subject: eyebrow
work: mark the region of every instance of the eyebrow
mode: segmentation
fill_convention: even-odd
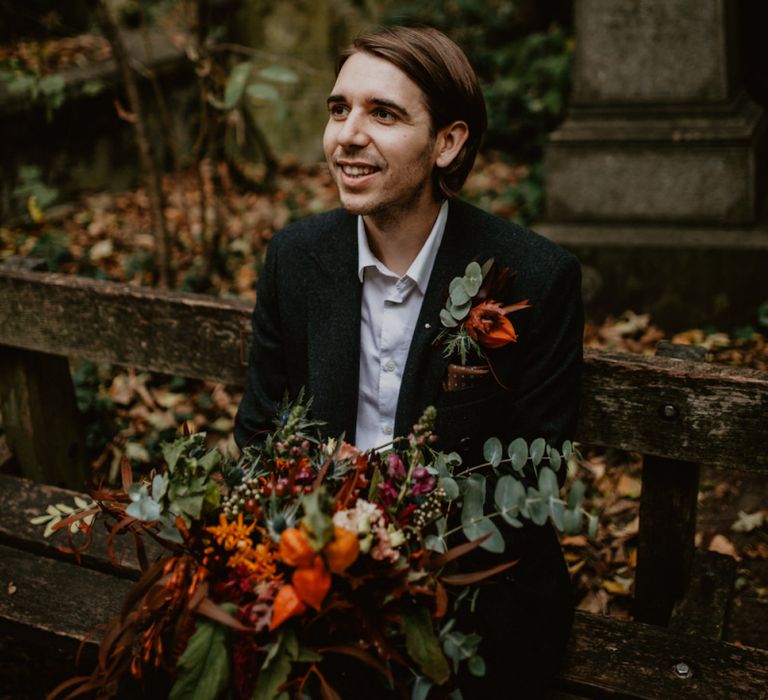
[[[366,103],[391,109],[399,113],[406,119],[410,117],[410,115],[407,109],[398,103],[387,98],[371,96],[365,99]],[[327,104],[329,107],[336,103],[348,101],[344,95],[338,94],[332,94],[327,99]]]

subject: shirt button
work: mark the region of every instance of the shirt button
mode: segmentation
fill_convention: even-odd
[[[385,424],[382,428],[382,430],[383,434],[387,435],[391,435],[393,432],[393,426],[390,424]]]
[[[386,372],[390,372],[394,371],[395,367],[395,363],[391,360],[386,362],[383,366],[383,368]]]

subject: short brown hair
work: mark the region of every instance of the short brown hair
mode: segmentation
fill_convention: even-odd
[[[361,35],[339,57],[336,68],[337,75],[348,58],[357,52],[365,52],[388,61],[408,76],[422,91],[430,114],[434,133],[457,120],[466,122],[469,130],[467,141],[451,164],[445,168],[435,168],[433,175],[433,189],[436,199],[456,197],[473,166],[482,136],[487,126],[486,108],[477,77],[462,50],[448,37],[434,28],[391,26]]]

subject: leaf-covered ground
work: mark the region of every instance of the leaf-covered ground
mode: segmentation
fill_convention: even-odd
[[[200,192],[198,179],[190,172],[165,179],[166,218],[174,243],[174,283],[178,289],[254,299],[256,281],[266,246],[275,230],[296,218],[336,206],[336,193],[326,169],[321,166],[285,166],[272,193],[239,192],[222,172],[223,194],[215,205]],[[208,433],[209,442],[229,451],[235,447],[230,434],[240,393],[222,385],[77,362],[73,367],[80,407],[86,417],[94,480],[114,481],[124,454],[139,471],[158,460],[160,442],[175,435],[184,421]],[[50,209],[44,222],[0,227],[0,261],[16,255],[43,258],[51,270],[137,284],[151,284],[154,242],[150,235],[146,195],[140,190],[118,194],[100,193],[85,197],[77,204]],[[641,456],[582,446],[584,457],[578,476],[588,481],[590,507],[601,516],[598,537],[591,541],[582,536],[563,538],[563,545],[576,588],[579,609],[625,617],[630,615],[636,558],[641,462]],[[731,639],[768,648],[764,621],[768,607],[768,486],[764,480],[704,469],[702,479],[697,539],[699,546],[737,557],[739,566]],[[517,216],[515,188],[528,178],[527,168],[489,157],[480,163],[467,185],[468,198],[505,217]],[[673,341],[705,345],[711,360],[768,370],[768,341],[753,328],[742,328],[732,335],[697,328],[671,337]],[[629,312],[585,328],[586,346],[651,354],[659,340],[668,336],[647,316]],[[205,263],[214,246],[218,252],[217,263],[209,268]],[[218,227],[218,238],[204,233]]]

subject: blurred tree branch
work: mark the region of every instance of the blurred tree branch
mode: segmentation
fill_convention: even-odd
[[[88,0],[89,5],[101,30],[111,45],[114,57],[122,78],[132,116],[130,121],[133,125],[149,202],[151,226],[156,245],[158,281],[159,287],[168,287],[170,282],[170,241],[164,219],[164,208],[161,176],[147,132],[145,116],[134,73],[117,25],[110,15],[104,0]]]

